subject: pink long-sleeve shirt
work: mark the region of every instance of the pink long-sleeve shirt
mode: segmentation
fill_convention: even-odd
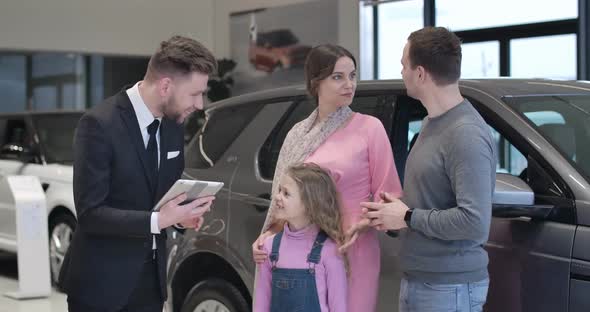
[[[322,250],[320,262],[315,267],[315,278],[319,301],[322,312],[347,312],[347,277],[343,258],[338,252],[338,247],[334,241],[329,238],[325,242]],[[286,224],[279,249],[278,268],[293,269],[309,269],[307,259],[319,230],[318,226],[312,225],[293,233]],[[272,285],[272,265],[269,258],[265,262],[258,265],[258,273],[255,288],[254,312],[270,312]],[[265,240],[263,248],[269,256],[272,250],[273,235]]]

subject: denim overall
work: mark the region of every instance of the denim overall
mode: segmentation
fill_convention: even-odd
[[[315,266],[320,262],[322,248],[327,236],[325,232],[320,231],[316,238],[311,251],[307,257],[307,261],[309,265],[309,269],[293,269],[277,268],[276,264],[279,258],[279,249],[283,233],[281,230],[273,239],[272,251],[269,258],[272,264],[272,283],[271,306],[270,312],[297,312],[301,311],[310,312],[321,312],[319,300],[317,291],[315,275]]]

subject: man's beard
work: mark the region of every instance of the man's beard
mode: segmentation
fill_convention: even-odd
[[[183,114],[176,109],[177,107],[176,102],[174,97],[171,97],[169,101],[165,104],[163,111],[165,117],[168,119],[176,121],[178,124],[182,124],[184,120],[181,120],[182,115]]]

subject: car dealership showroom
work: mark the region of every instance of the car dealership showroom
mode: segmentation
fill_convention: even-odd
[[[0,0],[0,312],[328,312],[431,312],[435,311],[552,312],[590,312],[590,0],[51,0]]]

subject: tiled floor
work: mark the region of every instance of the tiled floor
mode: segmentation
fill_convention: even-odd
[[[2,253],[0,253],[0,312],[67,312],[66,296],[65,295],[54,290],[49,298],[40,299],[16,300],[4,296],[5,293],[18,290],[17,269],[17,265],[16,256]]]

